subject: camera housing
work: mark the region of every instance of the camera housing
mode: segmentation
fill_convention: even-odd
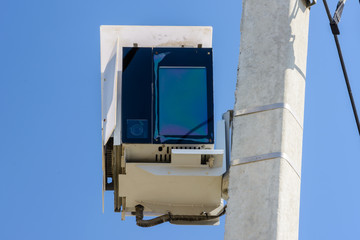
[[[217,135],[216,140],[214,132],[212,42],[212,27],[151,26],[100,26],[101,49],[102,115],[103,182],[103,191],[114,191],[114,211],[122,213],[122,220],[127,215],[132,217],[136,206],[143,205],[145,216],[154,216],[168,213],[189,216],[216,215],[222,211],[222,176],[226,171],[225,152],[225,124],[222,120],[217,123]],[[191,224],[212,225],[218,223],[218,217],[210,220],[191,222],[178,222],[175,224]]]

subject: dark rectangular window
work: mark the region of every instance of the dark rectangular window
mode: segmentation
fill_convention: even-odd
[[[163,66],[159,68],[159,134],[165,136],[175,136],[179,137],[186,136],[204,136],[208,135],[208,123],[207,100],[207,84],[206,67],[199,67]]]
[[[123,47],[123,59],[122,77],[119,82],[121,86],[121,134],[123,143],[190,144],[213,143],[214,136],[213,115],[213,84],[212,61],[212,48],[151,48]]]
[[[152,64],[152,48],[123,48],[123,70],[121,82],[122,84],[121,88],[122,92],[121,104],[122,130],[122,142],[127,143],[152,143],[152,137],[151,133],[152,125],[152,75],[153,71]]]

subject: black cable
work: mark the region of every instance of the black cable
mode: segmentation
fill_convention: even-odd
[[[351,88],[347,73],[344,61],[341,50],[339,41],[337,36],[338,32],[337,34],[333,32],[333,34],[337,49],[344,76],[348,92],[352,107],[354,115],[358,130],[360,136],[360,124],[356,108],[355,101],[354,101]],[[323,0],[324,5],[330,22],[330,27],[332,23],[333,25],[334,23],[334,21],[332,17],[331,16],[329,8],[326,0]]]
[[[151,219],[147,220],[143,220],[143,215],[144,207],[141,205],[136,205],[135,207],[136,213],[135,211],[136,219],[136,224],[141,227],[149,227],[157,225],[166,222],[174,223],[181,222],[190,222],[203,221],[210,220],[218,218],[226,213],[226,205],[219,214],[211,216],[206,214],[207,215],[202,216],[192,215],[173,215],[170,213]]]

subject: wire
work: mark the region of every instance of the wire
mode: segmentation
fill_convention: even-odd
[[[360,124],[356,108],[355,102],[353,98],[352,92],[349,80],[346,69],[340,45],[337,34],[336,35],[333,31],[333,34],[337,49],[341,65],[347,88],[353,111],[359,134],[360,136]],[[330,22],[330,27],[332,23],[333,25],[334,23],[334,21],[332,17],[331,16],[329,8],[326,0],[323,0],[324,6]]]
[[[143,215],[144,207],[141,205],[136,205],[135,207],[136,213],[135,211],[136,219],[136,224],[141,227],[149,227],[157,225],[166,222],[174,223],[181,222],[192,222],[201,221],[212,220],[218,218],[226,213],[226,206],[221,210],[219,214],[211,216],[206,214],[207,215],[202,216],[192,215],[173,215],[170,213],[151,219],[147,220],[143,220]]]

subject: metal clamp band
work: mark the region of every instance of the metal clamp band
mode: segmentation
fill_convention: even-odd
[[[237,159],[231,161],[231,166],[241,165],[244,164],[261,161],[274,159],[277,158],[281,158],[287,161],[290,166],[292,167],[300,179],[301,179],[301,177],[300,172],[296,169],[294,165],[286,153],[280,152],[275,152],[271,153],[248,157]]]
[[[243,109],[235,111],[234,116],[234,117],[246,115],[256,113],[261,112],[278,109],[283,108],[289,111],[291,114],[295,119],[301,128],[303,128],[303,127],[300,120],[299,119],[292,110],[289,104],[285,103],[276,103],[274,104],[266,105],[262,106],[258,106],[256,107]]]

